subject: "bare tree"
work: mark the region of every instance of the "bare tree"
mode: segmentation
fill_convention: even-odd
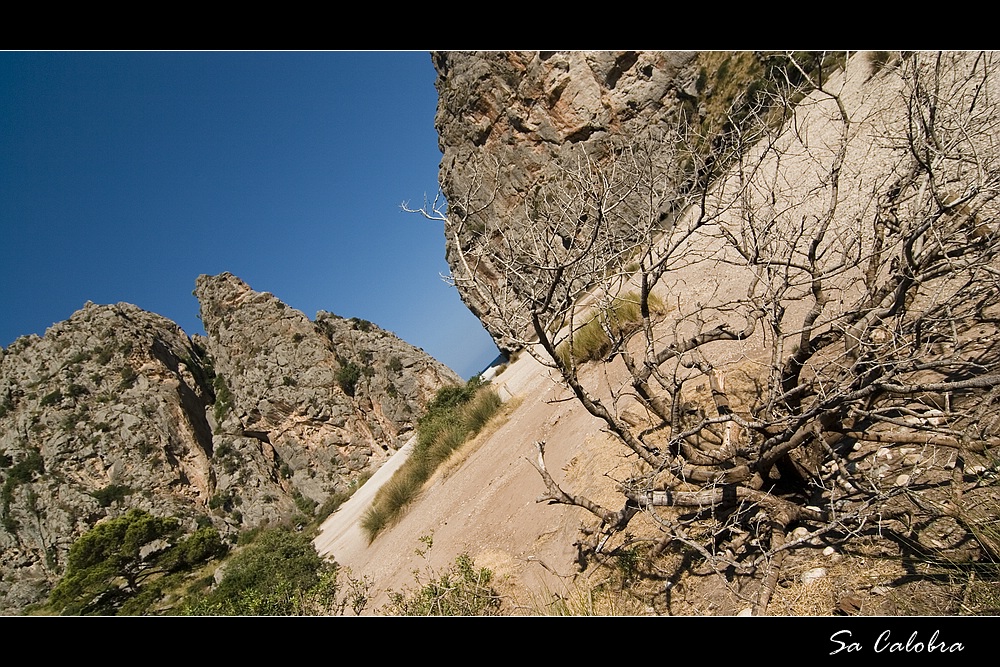
[[[477,233],[476,244],[460,244],[453,280],[477,291],[506,336],[557,370],[578,401],[639,458],[638,473],[621,482],[622,504],[608,508],[561,487],[545,467],[543,442],[534,463],[548,488],[544,501],[582,507],[601,522],[589,546],[593,555],[641,513],[661,531],[651,557],[679,543],[698,553],[706,566],[757,580],[755,613],[765,613],[786,552],[816,537],[847,540],[872,524],[907,544],[940,549],[921,537],[936,522],[948,520],[978,553],[1000,559],[1000,546],[982,509],[982,495],[993,484],[1000,436],[998,230],[995,218],[1000,182],[997,53],[901,54],[863,77],[796,72],[812,91],[804,100],[775,99],[737,127],[708,154],[690,122],[620,140],[602,154],[585,153],[525,191],[518,234],[488,221],[501,181],[501,162],[479,165],[480,173],[464,199],[426,204],[421,212],[445,223],[446,234]]]

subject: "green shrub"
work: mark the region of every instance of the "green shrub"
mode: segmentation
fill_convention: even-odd
[[[223,492],[218,492],[210,498],[208,506],[211,510],[220,509],[227,512],[232,510],[236,506],[241,504],[242,500],[237,494],[234,489],[228,489]]]
[[[70,358],[68,362],[69,365],[79,364],[90,359],[88,351],[79,351]]]
[[[499,614],[501,603],[500,595],[492,584],[493,572],[486,567],[477,568],[472,558],[465,553],[457,557],[453,565],[443,573],[431,575],[426,582],[417,577],[418,587],[414,590],[389,593],[390,602],[382,611],[390,615],[401,616],[491,616]]]
[[[352,323],[352,328],[364,332],[369,332],[373,330],[374,326],[371,322],[360,318],[353,317],[348,320]]]
[[[131,388],[135,383],[137,379],[137,373],[130,365],[126,364],[120,371],[121,380],[118,388],[125,389]]]
[[[44,473],[44,463],[40,451],[35,449],[30,449],[26,454],[24,459],[10,467],[7,476],[7,482],[22,483],[28,483],[32,480],[35,473],[41,474]]]
[[[389,511],[383,505],[374,503],[365,511],[360,524],[362,529],[369,538],[369,543],[385,528],[388,526],[390,518]]]
[[[472,433],[478,433],[489,421],[495,415],[502,405],[502,400],[495,391],[480,391],[470,403],[465,412],[466,424]]]
[[[293,491],[293,501],[300,512],[307,516],[312,516],[318,504],[316,501],[303,495],[298,489]]]
[[[40,401],[40,406],[45,406],[52,405],[58,403],[63,399],[63,395],[61,390],[57,389],[56,390],[42,397]]]
[[[8,468],[7,476],[0,492],[0,513],[2,513],[2,524],[7,531],[12,534],[16,533],[19,528],[17,521],[10,516],[10,505],[13,499],[14,490],[20,485],[32,482],[36,473],[40,474],[44,473],[44,463],[40,451],[31,448],[22,460]],[[10,460],[9,456],[4,460]]]
[[[221,425],[233,407],[233,396],[224,378],[220,375],[216,375],[213,380],[213,386],[215,394],[214,415],[217,423]]]
[[[101,366],[105,366],[113,358],[114,352],[113,348],[109,345],[95,349],[97,353],[96,362]]]
[[[315,520],[321,522],[331,515],[335,511],[345,502],[350,498],[350,495],[342,492],[336,492],[330,494],[324,502],[315,512]]]
[[[109,507],[115,503],[121,503],[126,497],[132,493],[132,489],[128,486],[113,484],[109,485],[90,493],[98,502],[101,507]]]
[[[227,554],[228,548],[222,540],[218,530],[210,526],[200,528],[187,537],[174,548],[168,561],[171,570],[192,567],[200,563],[219,558]]]
[[[224,442],[213,450],[212,460],[218,464],[226,474],[232,474],[240,467],[241,457],[238,451],[230,442]]]
[[[352,362],[346,362],[337,370],[336,379],[338,384],[345,393],[352,398],[355,395],[356,385],[362,374],[362,369],[356,364]]]
[[[297,613],[302,596],[319,583],[322,575],[329,566],[318,554],[307,536],[284,528],[275,528],[256,532],[254,539],[227,560],[222,579],[214,590],[189,602],[182,613],[193,615],[291,615]]]

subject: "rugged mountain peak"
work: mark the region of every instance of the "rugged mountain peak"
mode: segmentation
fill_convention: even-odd
[[[0,611],[38,600],[58,575],[72,541],[97,521],[129,506],[191,521],[209,502],[215,483],[212,461],[212,434],[205,412],[213,397],[204,374],[199,351],[175,323],[126,303],[100,306],[89,303],[67,320],[49,327],[44,336],[24,336],[10,345],[0,359],[0,477],[3,481],[0,532]]]
[[[674,106],[679,98],[678,89],[692,78],[687,68],[696,56],[694,52],[611,51],[525,52],[510,51],[468,52],[449,51],[431,54],[438,76],[439,100],[436,125],[446,162],[462,148],[473,144],[495,152],[501,145],[526,147],[547,144],[552,148],[567,142],[589,141],[595,134],[620,130],[625,124],[656,123],[667,108]]]
[[[243,430],[267,433],[272,442],[322,442],[338,447],[351,468],[365,468],[371,456],[377,461],[403,445],[425,404],[442,385],[462,382],[455,373],[423,352],[371,323],[357,318],[345,319],[321,310],[314,322],[268,293],[256,292],[235,276],[226,273],[215,276],[199,276],[195,292],[201,304],[201,317],[208,335],[207,344],[217,375],[227,383],[232,396],[233,408]]]
[[[375,469],[407,440],[427,403],[441,386],[462,382],[456,374],[420,350],[370,323],[321,312],[314,322],[268,293],[256,292],[234,275],[200,276],[195,284],[207,336],[188,337],[175,323],[130,304],[88,305],[40,335],[23,336],[0,354],[0,614],[14,613],[44,598],[61,575],[70,545],[97,522],[137,508],[162,517],[178,517],[190,530],[210,522],[226,537],[271,522],[305,519],[333,495],[356,485],[364,472]]]

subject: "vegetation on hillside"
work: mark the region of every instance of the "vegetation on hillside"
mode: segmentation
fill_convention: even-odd
[[[65,574],[51,592],[47,606],[43,606],[40,611],[68,615],[142,615],[159,604],[167,591],[182,581],[187,575],[207,562],[218,559],[228,551],[215,528],[205,527],[184,536],[175,517],[155,517],[144,510],[133,509],[121,516],[100,522],[74,542],[70,550]]]
[[[394,522],[417,496],[425,483],[439,466],[460,446],[480,431],[501,406],[501,399],[489,385],[476,376],[463,385],[442,387],[428,405],[426,413],[417,423],[417,443],[407,461],[378,492],[372,504],[362,519],[362,527],[371,542],[387,526]]]
[[[642,327],[643,317],[640,298],[637,293],[631,292],[625,295],[608,298],[609,303],[598,308],[598,312],[590,318],[566,340],[559,344],[556,350],[561,362],[568,367],[575,364],[606,359],[615,352],[615,342],[622,340]],[[655,295],[650,295],[647,303],[652,315],[665,313],[667,309],[662,300]]]
[[[183,536],[176,518],[156,517],[142,510],[131,510],[124,515],[101,522],[74,542],[65,576],[52,591],[48,603],[28,610],[31,615],[71,615],[320,616],[361,615],[370,605],[373,594],[371,582],[318,555],[312,543],[311,532],[280,526],[252,530],[241,535],[238,545],[230,551],[212,528],[204,528]],[[496,615],[500,609],[500,596],[491,584],[493,573],[463,554],[448,568],[440,572],[414,573],[415,588],[388,592],[390,603],[376,613],[387,615]],[[427,549],[431,548],[430,537],[422,539]]]
[[[368,587],[366,582],[352,578],[336,565],[320,557],[307,534],[282,527],[253,531],[244,537],[245,544],[236,550],[221,569],[222,578],[207,591],[191,594],[177,613],[184,615],[237,615],[244,616],[341,615],[348,607],[358,614],[368,602]]]
[[[502,603],[501,596],[493,585],[493,571],[484,567],[477,567],[473,559],[467,554],[459,554],[448,569],[442,572],[414,572],[415,587],[389,593],[390,602],[381,609],[381,613],[396,616],[492,616],[500,614]],[[423,558],[433,545],[433,534],[420,537],[425,547],[416,551]]]

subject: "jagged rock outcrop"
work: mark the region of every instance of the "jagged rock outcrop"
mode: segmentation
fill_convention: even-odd
[[[216,446],[239,452],[261,448],[274,453],[291,485],[308,501],[322,503],[333,491],[344,491],[364,470],[378,465],[405,443],[425,405],[442,385],[462,382],[453,371],[388,332],[364,320],[342,318],[320,311],[314,323],[267,292],[257,293],[238,278],[226,272],[218,276],[199,276],[195,290],[201,304],[201,317],[208,335],[206,347],[214,362],[218,386],[232,399],[216,412]],[[245,492],[246,482],[240,481],[235,486]]]
[[[501,229],[515,236],[529,231],[518,227],[529,223],[523,213],[525,194],[535,183],[560,178],[561,169],[571,167],[582,153],[602,161],[615,137],[651,131],[680,110],[696,109],[698,66],[695,52],[583,51],[575,52],[434,52],[433,60],[437,73],[438,107],[435,122],[443,155],[438,179],[449,206],[450,219],[445,228],[447,260],[464,303],[480,318],[503,350],[518,347],[506,338],[497,325],[490,298],[474,287],[471,275],[494,282],[516,279],[492,263],[490,253],[479,251],[497,236],[493,230]],[[465,207],[484,207],[475,224],[459,225]],[[475,256],[475,262],[463,262],[462,255]]]
[[[0,533],[0,611],[9,612],[39,599],[59,575],[71,543],[98,520],[125,507],[139,507],[161,515],[178,516],[192,523],[206,508],[215,486],[211,429],[205,414],[214,397],[198,349],[174,323],[128,304],[100,306],[89,303],[68,320],[52,326],[43,337],[25,336],[12,343],[0,359],[0,476],[3,486]]]
[[[88,305],[44,334],[21,337],[0,353],[0,614],[12,614],[44,598],[61,575],[70,545],[98,521],[137,507],[159,516],[176,516],[190,529],[209,523],[233,539],[239,530],[309,514],[332,495],[356,484],[363,471],[375,468],[405,441],[428,401],[442,385],[462,382],[459,376],[420,350],[367,322],[320,313],[315,323],[269,294],[256,292],[231,274],[199,277],[197,285],[207,336],[188,337],[174,322],[129,304]]]

